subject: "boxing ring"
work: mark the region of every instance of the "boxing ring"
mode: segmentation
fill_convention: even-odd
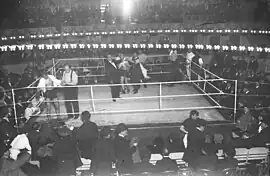
[[[141,85],[141,88],[137,94],[122,94],[120,98],[115,102],[112,101],[109,84],[92,84],[88,85],[82,84],[68,87],[78,87],[78,99],[80,112],[87,110],[93,114],[92,119],[94,122],[101,126],[110,125],[115,125],[119,123],[124,123],[130,125],[155,124],[166,124],[179,123],[188,118],[190,110],[198,110],[200,113],[200,117],[210,121],[222,121],[226,119],[219,113],[219,109],[226,109],[229,107],[224,107],[219,104],[216,97],[228,96],[232,96],[234,100],[234,115],[236,112],[236,106],[237,90],[232,94],[226,94],[215,85],[224,81],[229,82],[237,89],[237,81],[224,79],[203,68],[202,68],[204,75],[211,75],[211,78],[207,78],[198,74],[193,70],[191,69],[192,74],[197,74],[198,80],[182,81],[158,82],[127,84],[131,87],[134,85]],[[59,115],[64,119],[67,115],[64,103],[66,101],[73,101],[71,100],[64,100],[63,95],[61,91],[61,87],[58,87],[58,100],[60,107],[60,114],[58,114],[53,110],[50,114],[46,114],[45,111],[39,115],[39,120],[47,120],[48,115],[55,119]],[[53,66],[49,71],[59,79],[60,79],[59,74],[63,68],[58,65],[67,63],[71,65],[74,70],[78,69],[95,68],[93,67],[76,67],[74,63],[79,60],[73,59],[55,59],[53,62]],[[104,69],[104,58],[86,58],[82,60],[93,60],[98,61],[102,64],[97,67]],[[101,78],[105,76],[104,74],[93,74],[88,77]],[[38,89],[34,86],[37,80],[25,89]],[[149,72],[149,75],[168,74],[166,73]],[[13,97],[16,93],[17,89],[12,89]],[[78,77],[83,79],[86,77],[79,74]],[[158,65],[170,65],[167,63],[162,63]],[[142,86],[147,84],[147,89]],[[16,103],[14,103],[14,108],[16,108]],[[159,64],[151,64],[155,66]]]

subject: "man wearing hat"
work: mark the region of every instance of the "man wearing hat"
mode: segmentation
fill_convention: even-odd
[[[122,123],[118,125],[115,132],[116,134],[114,141],[115,152],[117,161],[116,165],[118,169],[119,169],[121,173],[126,173],[131,171],[133,167],[133,163],[132,156],[136,151],[136,146],[130,146],[130,141],[126,139],[128,135],[128,129],[125,124]]]
[[[106,127],[108,126],[105,127],[104,126],[100,132],[100,138],[97,142],[94,148],[93,152],[94,156],[92,160],[92,164],[91,168],[93,169],[93,173],[96,175],[104,176],[108,176],[111,174],[112,164],[112,163],[116,162],[115,152],[114,148],[114,144],[112,140],[111,139],[111,134],[110,127]]]

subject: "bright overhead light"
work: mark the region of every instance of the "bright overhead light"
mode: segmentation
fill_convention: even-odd
[[[124,16],[129,16],[131,12],[132,8],[132,0],[123,0],[123,12]]]

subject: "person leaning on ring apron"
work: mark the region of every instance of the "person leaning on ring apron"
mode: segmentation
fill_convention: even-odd
[[[65,102],[66,112],[68,113],[68,117],[69,119],[74,117],[76,120],[79,116],[79,112],[78,93],[78,87],[74,87],[78,84],[78,77],[75,71],[72,70],[70,65],[69,64],[65,64],[64,66],[64,70],[61,85],[63,86],[63,90]],[[72,112],[72,108],[73,106],[73,110]],[[70,86],[72,87],[69,87]]]

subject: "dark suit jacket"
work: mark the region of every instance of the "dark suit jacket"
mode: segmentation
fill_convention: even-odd
[[[118,68],[116,63],[115,62],[116,68],[107,60],[105,60],[105,64],[106,74],[108,82],[114,81],[112,82],[116,84],[120,83],[120,72]]]
[[[98,137],[98,128],[96,124],[90,121],[86,122],[78,129],[76,133],[76,137],[79,143],[79,149],[80,149],[82,153],[82,157],[85,158],[91,159],[92,158],[92,154],[93,148],[95,144]]]
[[[119,137],[121,136],[116,136],[114,140],[114,144],[116,157],[117,161],[117,165],[120,170],[126,170],[126,169],[130,170],[132,165],[133,165],[132,155],[136,150],[136,148],[134,147],[130,148],[130,144],[129,146],[130,141],[125,139],[126,138]]]
[[[105,172],[110,173],[112,166],[112,162],[115,162],[116,160],[115,154],[114,145],[113,141],[109,139],[101,139],[99,140],[98,140],[93,150],[93,154],[94,154],[92,162],[92,168],[94,173],[103,173]]]

